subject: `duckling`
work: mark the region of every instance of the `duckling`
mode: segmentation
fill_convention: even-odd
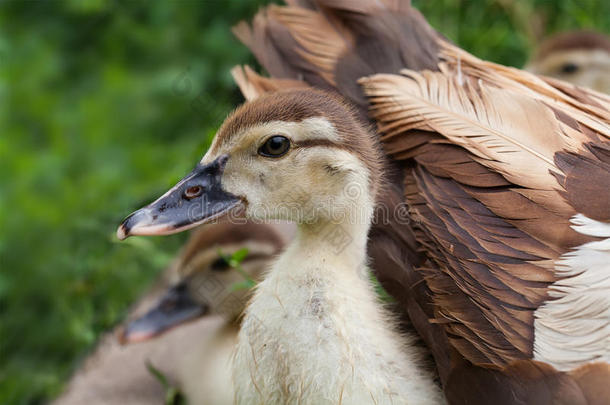
[[[551,76],[581,86],[587,87],[602,92],[610,94],[610,39],[607,35],[591,31],[572,31],[556,34],[543,41],[526,66],[525,69],[537,74]]]
[[[377,298],[367,274],[367,238],[382,175],[380,148],[368,127],[361,124],[351,107],[330,93],[307,89],[286,91],[260,97],[238,108],[221,126],[209,150],[194,170],[161,198],[126,218],[117,231],[120,239],[133,235],[162,234],[179,231],[239,208],[251,220],[288,220],[297,223],[297,234],[257,287],[244,314],[233,363],[236,398],[238,404],[281,403],[325,404],[442,404],[442,394],[422,362],[421,355],[410,343],[410,337],[398,334],[396,324]]]
[[[272,258],[292,236],[293,229],[283,224],[237,224],[223,223],[206,226],[194,231],[181,253],[156,284],[133,308],[125,324],[103,338],[95,351],[71,379],[65,392],[54,403],[59,405],[82,404],[165,404],[164,389],[147,368],[148,362],[163,373],[173,386],[177,387],[189,403],[207,405],[225,405],[233,400],[234,390],[231,382],[230,359],[237,338],[238,324],[237,318],[245,306],[248,292],[246,288],[231,290],[245,278],[231,267],[220,254],[227,255],[246,248],[248,253],[241,264],[241,269],[250,277],[257,280]]]

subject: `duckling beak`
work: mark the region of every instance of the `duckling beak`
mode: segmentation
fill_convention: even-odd
[[[142,316],[129,323],[119,334],[119,341],[123,344],[139,342],[145,341],[160,335],[174,327],[199,318],[208,313],[209,308],[207,304],[200,303],[193,299],[185,282],[184,281],[170,288],[150,310]]]
[[[229,155],[223,155],[206,165],[198,164],[195,169],[157,200],[125,218],[117,230],[117,237],[122,240],[132,235],[163,235],[176,233],[210,221],[224,214],[241,203],[241,199],[223,190],[221,186],[221,179]]]

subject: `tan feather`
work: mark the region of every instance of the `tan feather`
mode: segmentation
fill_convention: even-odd
[[[249,101],[255,99],[263,93],[260,88],[257,87],[252,79],[248,75],[247,69],[251,69],[247,66],[244,67],[240,66],[236,66],[231,69],[231,74],[235,82],[236,83],[245,99]]]
[[[295,40],[302,47],[295,50],[298,54],[313,65],[321,69],[320,75],[331,84],[335,85],[333,72],[339,57],[347,50],[350,39],[343,36],[320,14],[311,10],[294,7],[288,7],[270,6],[268,9],[269,15],[287,28]]]
[[[455,71],[460,70],[467,76],[485,81],[504,90],[511,90],[545,102],[547,104],[566,111],[573,118],[606,137],[610,137],[610,131],[607,125],[610,121],[610,100],[608,96],[589,89],[581,88],[553,79],[540,77],[528,72],[482,60],[461,49],[441,40],[441,54],[446,64]],[[574,98],[573,95],[580,95]]]
[[[610,111],[610,95],[596,91],[592,89],[580,87],[576,85],[554,78],[542,76],[539,78],[551,86],[576,99],[585,104],[598,104],[602,106],[602,108],[606,110],[606,114],[603,114],[601,118],[607,121],[608,117],[607,111]]]
[[[252,100],[267,92],[271,92],[291,88],[305,88],[310,86],[304,82],[298,80],[286,79],[277,79],[264,77],[256,73],[253,69],[246,65],[244,66],[236,66],[231,69],[232,76],[246,100]]]
[[[553,158],[555,152],[563,149],[574,150],[575,146],[564,136],[551,111],[540,102],[520,94],[495,88],[480,82],[466,81],[462,84],[459,76],[427,71],[421,72],[403,71],[404,76],[392,75],[377,75],[360,81],[373,104],[372,112],[378,122],[380,131],[385,133],[389,128],[394,130],[386,138],[414,128],[438,132],[453,142],[465,148],[477,157],[478,162],[497,171],[514,184],[541,190],[554,190],[558,185],[549,172],[556,169]]]

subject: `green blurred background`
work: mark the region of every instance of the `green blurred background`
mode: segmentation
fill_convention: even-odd
[[[0,404],[43,404],[58,394],[67,378],[95,343],[98,335],[121,320],[131,302],[144,291],[184,241],[185,235],[157,238],[133,238],[119,244],[113,233],[123,216],[153,199],[191,169],[205,151],[216,129],[228,111],[241,101],[228,71],[236,63],[254,63],[247,50],[232,37],[229,26],[252,15],[265,0],[249,1],[236,0],[114,1],[12,1],[0,2]],[[538,38],[546,33],[575,28],[590,28],[610,32],[610,2],[602,0],[441,0],[413,1],[443,34],[478,56],[509,65],[521,66]]]

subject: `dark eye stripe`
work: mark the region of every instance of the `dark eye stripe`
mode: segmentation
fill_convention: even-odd
[[[316,147],[321,146],[340,149],[350,151],[350,149],[344,145],[335,143],[327,139],[320,138],[318,139],[309,139],[293,143],[295,147],[300,148]]]

